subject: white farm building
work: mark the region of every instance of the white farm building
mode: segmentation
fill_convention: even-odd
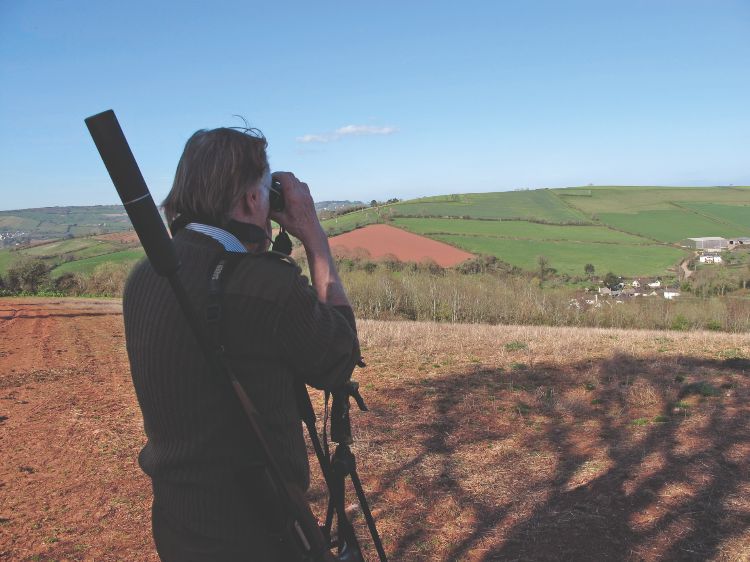
[[[690,248],[698,250],[717,251],[728,249],[729,245],[729,240],[721,237],[698,237],[696,238],[688,238],[684,240],[681,245]]]

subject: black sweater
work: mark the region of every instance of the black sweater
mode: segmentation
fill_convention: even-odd
[[[247,484],[257,477],[260,455],[249,430],[249,424],[227,379],[210,372],[166,280],[157,276],[145,259],[135,269],[126,283],[123,301],[126,340],[133,381],[142,412],[148,441],[138,457],[142,469],[152,478],[155,503],[191,530],[213,537],[233,537],[246,534],[258,511]],[[318,388],[333,388],[348,379],[360,355],[352,311],[347,307],[332,307],[319,302],[313,289],[295,266],[273,254],[245,255],[225,283],[220,334],[230,362],[261,415],[272,451],[287,476],[305,490],[309,484],[309,469],[300,420],[294,397],[293,382],[296,377]],[[210,271],[225,249],[209,236],[183,229],[174,240],[181,264],[180,277],[200,318],[205,318]]]

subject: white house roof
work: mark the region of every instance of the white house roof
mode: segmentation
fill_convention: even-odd
[[[726,240],[725,238],[721,237],[697,237],[695,238],[688,238],[688,240],[699,241],[711,241],[711,240],[715,241],[719,241]]]

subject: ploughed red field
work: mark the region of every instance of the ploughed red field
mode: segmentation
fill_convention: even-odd
[[[371,225],[331,238],[330,243],[332,250],[338,255],[366,257],[378,260],[394,255],[399,261],[418,262],[432,260],[442,267],[452,267],[474,256],[473,255],[449,245],[384,224]]]

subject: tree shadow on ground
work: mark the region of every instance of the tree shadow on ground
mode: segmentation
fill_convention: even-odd
[[[387,542],[391,560],[706,560],[725,555],[726,546],[750,528],[749,472],[750,432],[748,397],[750,361],[736,358],[717,360],[686,356],[615,356],[568,365],[537,364],[514,373],[480,368],[463,372],[451,372],[411,382],[384,392],[384,399],[413,406],[411,410],[400,406],[399,432],[415,441],[412,451],[377,474],[380,487],[369,497],[373,506],[392,498],[384,519],[398,522]],[[374,422],[371,432],[387,431],[388,418]],[[413,497],[398,501],[401,490],[412,490]],[[384,445],[398,451],[399,444],[384,438]],[[740,552],[750,550],[746,534]]]

